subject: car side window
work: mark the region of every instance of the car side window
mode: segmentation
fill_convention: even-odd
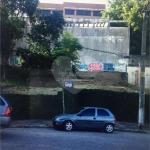
[[[98,109],[97,111],[97,115],[100,116],[110,116],[110,115],[106,110],[102,109]]]
[[[83,111],[82,112],[82,116],[95,116],[95,109],[87,109]]]
[[[0,105],[4,106],[5,105],[4,101],[0,98]]]

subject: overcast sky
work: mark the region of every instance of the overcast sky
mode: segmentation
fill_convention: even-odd
[[[38,0],[42,3],[57,3],[62,4],[64,2],[70,2],[83,3],[87,3],[100,4],[106,4],[107,2],[107,0]]]

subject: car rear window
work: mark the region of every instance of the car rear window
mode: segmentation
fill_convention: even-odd
[[[102,109],[98,109],[97,115],[100,116],[110,116],[110,115],[106,110]]]
[[[0,105],[5,105],[5,103],[0,97]]]

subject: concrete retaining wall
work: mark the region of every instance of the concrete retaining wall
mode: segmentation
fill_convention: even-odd
[[[102,63],[113,63],[116,65],[114,66],[120,65],[119,60],[123,58],[123,56],[128,56],[129,54],[129,31],[127,27],[117,27],[119,28],[113,27],[78,27],[74,26],[72,27],[65,27],[65,30],[69,31],[71,34],[78,38],[80,42],[83,46],[84,48],[82,52],[79,52],[80,59],[82,64],[88,64],[97,62]]]

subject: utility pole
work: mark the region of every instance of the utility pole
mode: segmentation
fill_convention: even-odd
[[[62,98],[63,110],[63,114],[65,114],[65,101],[64,97],[65,93],[64,88],[64,78],[65,74],[64,76],[62,72]]]
[[[139,129],[144,129],[145,115],[145,66],[146,50],[146,39],[147,23],[147,16],[148,6],[150,3],[149,1],[147,5],[143,10],[142,12],[143,14],[143,21],[142,36],[142,40],[141,55],[141,67],[140,80],[140,84],[139,99],[139,109],[138,124]]]

